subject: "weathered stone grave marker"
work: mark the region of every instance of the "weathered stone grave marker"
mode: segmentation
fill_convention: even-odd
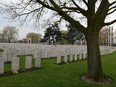
[[[11,63],[12,71],[18,71],[19,69],[19,58],[17,57],[13,57],[12,60],[12,65]]]
[[[31,69],[32,67],[32,56],[26,56],[25,65],[25,69]]]

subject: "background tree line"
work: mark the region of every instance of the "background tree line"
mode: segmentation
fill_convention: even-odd
[[[85,35],[73,26],[71,24],[67,24],[67,26],[66,24],[67,30],[61,30],[59,27],[58,23],[54,23],[56,24],[53,24],[50,26],[45,30],[44,35],[41,41],[41,42],[45,42],[49,44],[56,44],[54,43],[61,44],[72,44],[70,45],[77,44],[84,44],[82,45],[86,44],[85,36],[83,36]],[[103,46],[109,46],[114,45],[113,40],[114,35],[113,32],[113,27],[109,26],[106,26],[100,31],[99,36],[99,44]],[[85,43],[83,43],[84,41]]]
[[[58,23],[55,23],[53,24],[46,29],[44,33],[43,40],[42,38],[41,42],[47,42],[49,44],[69,44],[73,45],[77,39],[78,40],[80,41],[83,40],[81,41],[85,40],[84,34],[83,34],[77,29],[70,24],[66,25],[67,29],[68,30],[60,30]]]
[[[19,31],[16,27],[12,26],[7,26],[3,28],[0,32],[0,42],[5,43],[17,43],[19,40],[19,36],[18,31]],[[39,33],[29,32],[28,34],[27,32],[26,38],[30,38],[32,43],[36,43],[40,42],[40,41],[42,37],[43,36]]]
[[[16,42],[18,39],[18,29],[15,28],[17,27],[11,26],[7,26],[2,29],[4,30],[1,30],[0,35],[0,42],[11,43],[12,42]]]

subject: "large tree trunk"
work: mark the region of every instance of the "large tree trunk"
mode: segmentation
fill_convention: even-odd
[[[84,80],[89,82],[93,81],[91,82],[109,82],[107,83],[111,82],[111,79],[105,75],[103,73],[102,68],[100,55],[99,40],[99,31],[96,29],[91,29],[91,31],[87,32],[85,36],[86,37],[87,45],[87,55],[88,53],[87,60],[88,67],[87,70],[87,74],[83,75],[82,78]]]
[[[88,68],[87,75],[89,79],[98,80],[105,78],[104,77],[102,70],[102,68],[100,56],[99,41],[99,33],[92,34],[95,32],[92,32],[91,36],[89,33],[86,37],[87,43],[87,48],[88,56],[87,60],[88,64]]]
[[[88,82],[99,82],[97,83],[101,82],[106,83],[110,83],[112,81],[111,78],[107,77],[109,76],[104,75],[103,71],[102,70],[101,58],[100,54],[99,41],[99,36],[100,28],[98,31],[98,28],[92,29],[94,28],[89,28],[89,31],[86,32],[85,35],[87,43],[87,56],[88,54],[87,59],[87,63],[88,65],[87,70],[87,74],[84,74],[82,77],[82,79]]]

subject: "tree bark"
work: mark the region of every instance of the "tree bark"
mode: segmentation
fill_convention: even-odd
[[[101,62],[100,55],[99,40],[99,34],[98,30],[97,33],[95,29],[94,31],[87,33],[86,37],[85,35],[87,42],[87,48],[88,56],[87,60],[88,64],[87,73],[87,78],[91,80],[98,81],[104,79],[104,74],[103,74]]]

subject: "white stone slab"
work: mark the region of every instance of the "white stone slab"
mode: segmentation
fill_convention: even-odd
[[[73,60],[73,55],[70,55],[70,62],[74,61]]]
[[[77,54],[74,54],[74,61],[77,61]]]
[[[17,51],[15,52],[13,52],[12,55],[13,57],[17,57],[17,53],[18,55]]]
[[[8,53],[4,52],[3,51],[2,57],[6,63],[8,60]]]
[[[4,59],[2,58],[0,58],[0,74],[3,74],[4,72]]]
[[[35,66],[36,68],[40,68],[41,66],[41,53],[38,53],[36,58],[35,56]]]
[[[35,51],[34,52],[33,56],[34,54],[34,58],[36,58],[38,53]]]
[[[36,68],[40,68],[41,66],[41,58],[36,57],[35,60],[35,66]]]
[[[61,56],[57,56],[57,64],[60,64],[61,62]]]
[[[65,54],[64,58],[64,62],[67,63],[68,59],[67,55]]]
[[[79,60],[82,60],[82,54],[79,54]]]
[[[84,53],[83,56],[84,60],[86,57],[86,53]]]
[[[2,58],[2,52],[0,52],[0,58]]]
[[[8,55],[8,61],[12,61],[13,56],[12,53],[9,52]]]
[[[12,65],[11,63],[12,71],[18,71],[19,69],[19,58],[17,57],[13,57],[12,60]]]
[[[25,65],[25,69],[31,69],[32,67],[32,57],[30,56],[26,56]]]

